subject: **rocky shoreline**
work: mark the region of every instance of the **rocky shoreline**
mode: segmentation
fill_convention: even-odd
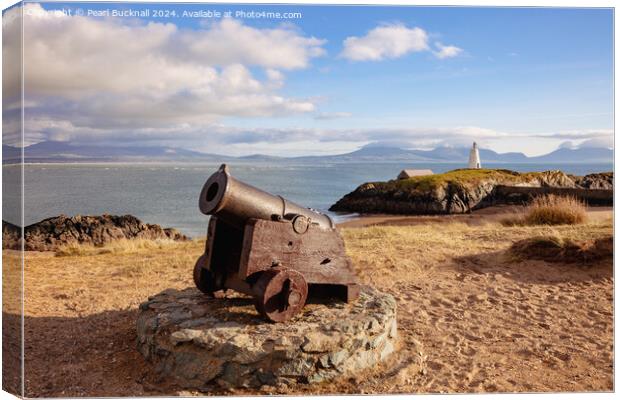
[[[88,244],[96,246],[101,246],[112,241],[122,239],[165,239],[179,241],[189,240],[189,238],[173,228],[163,228],[156,224],[148,224],[131,215],[116,216],[104,214],[100,216],[84,216],[78,215],[70,217],[63,215],[46,219],[37,223],[24,227],[24,249],[28,251],[55,251],[61,246],[73,244]],[[2,220],[3,249],[12,249],[17,250],[21,249],[20,240],[20,229],[15,225]]]
[[[519,188],[518,201],[522,201],[524,188],[531,188],[532,195],[557,189],[566,189],[568,195],[587,198],[587,194],[597,192],[598,197],[602,194],[602,205],[613,199],[613,172],[591,174],[581,177],[566,174],[558,170],[524,173],[507,170],[479,169],[461,169],[440,174],[423,176],[400,180],[364,183],[330,207],[330,211],[353,212],[368,214],[378,213],[412,215],[455,214],[469,213],[474,210],[498,204],[514,204],[515,200],[505,188],[510,187]],[[545,190],[537,190],[533,188],[548,188]],[[503,190],[496,190],[501,186]]]

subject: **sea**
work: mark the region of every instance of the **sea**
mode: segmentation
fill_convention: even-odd
[[[174,227],[190,237],[202,237],[206,235],[208,216],[203,215],[198,208],[198,197],[203,185],[209,176],[218,169],[219,164],[212,163],[190,164],[155,163],[143,164],[100,163],[96,164],[27,164],[24,169],[24,224],[28,225],[44,219],[62,214],[69,215],[131,214],[145,222],[159,224],[164,227]],[[228,164],[233,176],[249,184],[298,203],[327,213],[338,222],[355,216],[351,214],[335,214],[327,211],[332,204],[364,182],[393,180],[401,170],[406,168],[429,169],[439,173],[463,167],[462,163],[418,163],[386,162],[297,164],[293,163],[258,163],[241,162]],[[484,168],[502,168],[523,172],[559,169],[567,173],[578,175],[613,170],[613,164],[503,164],[485,164]],[[15,190],[15,179],[19,174],[19,166],[4,166],[3,167],[3,220],[19,225],[20,195]]]

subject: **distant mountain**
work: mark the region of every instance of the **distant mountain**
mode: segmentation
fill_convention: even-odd
[[[397,147],[383,146],[372,146],[364,146],[360,149],[350,153],[336,155],[322,156],[310,156],[294,157],[298,161],[316,161],[339,162],[351,161],[355,162],[397,161],[423,161],[430,162],[437,161],[432,158],[417,154],[418,150],[408,150]]]
[[[460,161],[467,162],[469,156],[470,148],[460,147],[450,147],[442,146],[429,151],[417,150],[412,150],[417,154],[436,160],[441,160],[447,162]],[[491,150],[485,149],[480,149],[479,151],[481,159],[487,162],[527,162],[528,158],[522,153],[503,153],[501,154]]]
[[[21,150],[18,148],[2,144],[2,152],[3,162],[18,162],[20,157],[21,157]]]
[[[26,162],[89,162],[140,161],[226,161],[227,157],[178,148],[157,146],[124,146],[76,145],[55,141],[47,141],[24,147],[24,157]],[[20,149],[3,144],[3,163],[19,161]]]
[[[299,160],[323,160],[332,162],[345,161],[399,161],[422,162],[452,162],[467,163],[469,156],[470,148],[442,146],[431,150],[409,150],[396,147],[372,145],[364,147],[359,150],[349,153],[331,156],[298,157]],[[546,155],[537,157],[528,157],[524,154],[519,152],[498,153],[492,150],[484,149],[479,150],[482,164],[489,163],[594,163],[613,162],[613,150],[605,148],[583,148],[581,149],[559,149]]]
[[[580,148],[574,149],[562,148],[542,156],[529,158],[528,160],[532,162],[543,163],[563,163],[567,162],[580,163],[613,162],[613,150],[606,148]]]
[[[255,161],[274,161],[285,160],[285,158],[281,157],[273,156],[258,154],[254,154],[252,155],[237,157],[238,160]]]
[[[155,146],[120,146],[74,145],[63,142],[47,141],[24,147],[25,162],[110,162],[187,161],[228,162],[232,161],[249,162],[383,162],[381,161],[466,163],[469,155],[469,148],[461,147],[440,147],[430,150],[411,150],[393,146],[369,145],[355,151],[344,154],[324,156],[281,157],[258,154],[240,157],[235,157],[212,154],[178,148]],[[535,157],[528,157],[522,153],[513,152],[507,153],[500,153],[487,149],[480,149],[481,164],[491,163],[613,163],[613,150],[605,148],[582,148],[580,149],[559,149],[546,155]],[[3,145],[3,163],[14,163],[19,161],[21,152],[19,148]]]
[[[414,158],[423,159],[427,159],[427,157],[417,155],[415,150],[407,150],[396,147],[365,146],[358,150],[344,155],[342,157],[357,158],[377,158],[384,159],[387,157],[391,159],[410,159]]]

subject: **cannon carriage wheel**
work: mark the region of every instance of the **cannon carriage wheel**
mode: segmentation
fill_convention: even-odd
[[[308,293],[308,285],[302,274],[294,270],[283,268],[278,268],[270,270],[263,271],[253,287],[255,302],[255,306],[258,312],[266,318],[273,322],[283,322],[289,320],[303,308],[306,302]]]
[[[207,254],[203,254],[197,261],[194,268],[193,273],[193,279],[196,286],[200,291],[212,297],[217,297],[215,292],[218,292],[218,288],[216,287],[215,280],[211,273],[212,272],[202,267],[204,266],[207,260]]]

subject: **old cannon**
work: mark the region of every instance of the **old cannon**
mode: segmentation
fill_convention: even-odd
[[[198,260],[194,269],[194,282],[202,292],[214,296],[230,289],[253,296],[257,311],[270,321],[279,322],[288,320],[303,308],[310,293],[315,298],[337,298],[349,302],[357,297],[359,290],[356,277],[350,260],[345,253],[343,240],[328,216],[289,201],[280,196],[275,196],[240,181],[232,177],[224,163],[206,182],[200,194],[199,207],[202,213],[211,216],[208,227],[208,235],[204,254]]]

